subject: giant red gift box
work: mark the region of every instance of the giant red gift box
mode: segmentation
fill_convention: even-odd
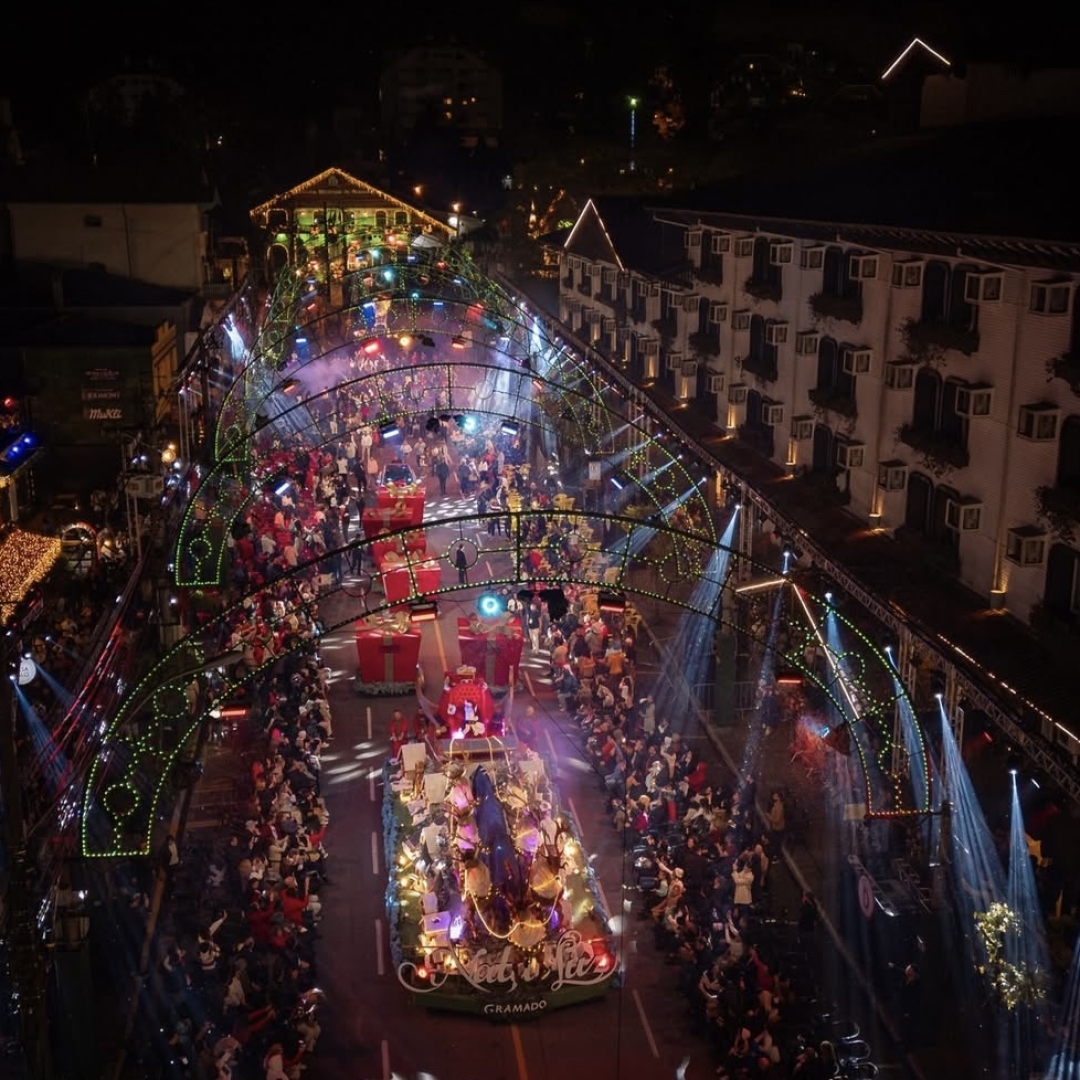
[[[415,486],[390,487],[382,486],[376,490],[377,509],[394,509],[403,508],[409,511],[411,524],[420,525],[423,520],[425,494],[423,488]]]
[[[414,522],[412,517],[413,511],[406,506],[399,507],[377,508],[368,507],[363,510],[361,516],[361,523],[365,536],[369,539],[388,532],[392,532],[407,528],[418,523]]]
[[[417,631],[401,632],[395,629],[374,627],[360,620],[356,625],[356,641],[361,681],[369,684],[415,682],[422,634]]]
[[[462,664],[473,667],[482,674],[489,686],[509,687],[511,670],[516,671],[520,666],[523,643],[523,635],[520,619],[513,616],[503,616],[495,620],[484,620],[476,616],[458,617],[458,636]]]
[[[380,565],[384,593],[388,603],[400,603],[438,592],[441,584],[441,566],[436,560],[429,560],[408,564],[388,561],[384,560]],[[412,584],[414,576],[416,584],[415,591]]]
[[[424,530],[418,530],[414,532],[389,538],[372,540],[370,547],[373,557],[377,565],[382,566],[387,555],[392,552],[403,558],[408,553],[423,555],[426,551],[426,534]]]

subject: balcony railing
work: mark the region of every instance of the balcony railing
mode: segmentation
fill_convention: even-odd
[[[923,358],[946,349],[951,349],[970,355],[979,348],[979,331],[974,328],[964,329],[941,321],[908,319],[903,326],[902,335],[911,355],[917,358]]]
[[[817,408],[824,409],[848,418],[853,418],[857,416],[857,403],[854,398],[834,386],[814,387],[808,393],[810,400]]]
[[[723,283],[723,279],[722,264],[705,264],[693,270],[693,276],[699,281],[705,284],[714,285],[719,285]]]
[[[688,338],[688,346],[694,354],[704,357],[715,357],[720,355],[721,348],[718,334],[710,333],[703,331],[697,331],[690,334]]]
[[[935,430],[919,428],[906,423],[899,430],[898,439],[922,454],[925,465],[938,475],[951,469],[968,467],[970,454],[965,446]]]
[[[746,279],[743,284],[743,291],[757,300],[779,302],[782,297],[782,282],[766,279],[755,279],[751,277]]]
[[[849,296],[836,296],[822,292],[811,294],[808,300],[809,305],[814,316],[818,318],[829,318],[848,322],[858,326],[861,322],[863,317],[863,308],[861,296],[857,295]]]
[[[748,354],[742,361],[743,370],[767,382],[775,382],[778,378],[778,370],[775,355],[758,358]]]

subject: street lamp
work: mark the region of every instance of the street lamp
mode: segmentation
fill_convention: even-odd
[[[630,172],[636,171],[635,155],[636,135],[636,111],[640,100],[635,96],[629,96],[630,118],[630,125],[629,129],[630,139]]]

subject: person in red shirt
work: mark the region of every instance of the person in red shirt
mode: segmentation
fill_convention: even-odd
[[[310,900],[308,879],[305,879],[305,884],[302,892],[297,886],[294,878],[288,878],[280,896],[281,909],[287,920],[297,927],[303,926],[305,913],[309,905]]]

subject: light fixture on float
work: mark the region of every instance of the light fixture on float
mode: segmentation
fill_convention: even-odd
[[[382,439],[386,440],[398,437],[402,433],[399,425],[395,423],[389,423],[383,425],[379,428],[379,432]]]

